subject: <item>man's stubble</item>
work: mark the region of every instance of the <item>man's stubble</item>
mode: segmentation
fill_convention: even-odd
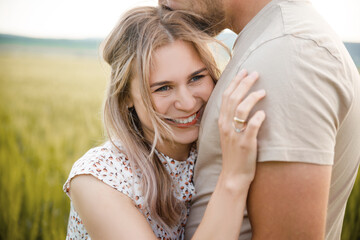
[[[199,28],[212,36],[216,36],[217,35],[223,30],[226,28],[225,13],[223,5],[222,0],[198,0],[198,6],[193,6],[195,7],[191,9],[187,9],[187,10],[192,11],[200,15],[204,18],[205,22],[198,24]]]

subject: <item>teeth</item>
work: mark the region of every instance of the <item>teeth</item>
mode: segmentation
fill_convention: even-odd
[[[177,123],[184,124],[191,122],[196,118],[196,112],[195,114],[189,117],[190,118],[182,119],[172,119],[173,121]]]

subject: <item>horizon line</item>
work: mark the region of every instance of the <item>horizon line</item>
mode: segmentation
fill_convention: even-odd
[[[63,37],[43,36],[35,36],[24,34],[5,33],[0,31],[0,35],[5,35],[9,36],[27,38],[41,40],[68,40],[72,41],[91,40],[103,40],[107,37],[93,36],[95,37]],[[350,43],[359,43],[360,45],[360,39],[358,40],[342,40],[343,42]],[[228,29],[226,29],[222,32],[233,34],[237,35]]]

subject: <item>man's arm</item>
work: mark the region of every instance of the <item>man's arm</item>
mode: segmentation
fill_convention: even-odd
[[[257,164],[255,179],[250,188],[248,200],[248,212],[252,227],[254,240],[261,239],[271,240],[305,239],[309,240],[316,239],[324,239],[327,207],[332,166],[301,163],[275,162],[265,162]]]

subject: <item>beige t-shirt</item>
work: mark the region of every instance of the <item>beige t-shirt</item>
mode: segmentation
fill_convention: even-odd
[[[265,89],[268,95],[255,109],[265,109],[266,119],[259,133],[258,162],[274,161],[301,162],[324,165],[332,165],[332,174],[327,218],[326,239],[340,239],[345,207],[356,177],[360,159],[360,81],[359,74],[342,42],[313,8],[309,1],[297,0],[274,0],[261,10],[240,33],[235,43],[233,57],[221,76],[207,105],[202,121],[199,139],[199,154],[195,169],[194,179],[196,191],[186,229],[186,239],[190,239],[201,220],[221,169],[221,149],[217,124],[222,93],[240,69],[259,72],[260,78],[252,90]],[[246,211],[239,239],[251,239],[251,228]]]

